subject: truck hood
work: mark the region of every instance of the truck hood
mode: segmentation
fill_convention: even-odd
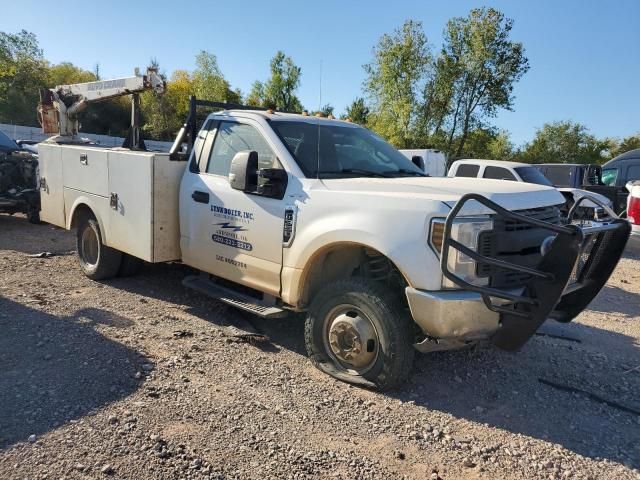
[[[470,193],[478,193],[497,203],[503,207],[512,210],[517,210],[561,204],[565,201],[563,197],[555,188],[529,183],[472,178],[451,177],[403,177],[399,178],[360,178],[338,179],[323,179],[323,183],[328,190],[364,195],[386,196],[419,200],[432,200],[441,201],[451,206],[465,194]]]

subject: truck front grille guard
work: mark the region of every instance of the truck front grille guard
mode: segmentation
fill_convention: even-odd
[[[612,216],[613,220],[609,223],[583,227],[571,223],[577,207],[582,201],[590,200],[610,210],[595,198],[587,196],[578,199],[567,217],[568,224],[560,226],[510,211],[481,195],[472,193],[463,196],[452,209],[445,222],[441,258],[441,269],[444,276],[463,289],[480,293],[486,307],[501,315],[501,328],[492,339],[498,346],[510,350],[515,350],[524,344],[527,340],[548,317],[561,321],[568,322],[584,309],[606,282],[617,264],[626,244],[630,231],[630,225],[625,221]],[[554,240],[535,268],[527,267],[481,254],[464,245],[451,237],[453,223],[466,204],[474,200],[494,212],[496,216],[549,231]],[[472,258],[477,263],[530,275],[531,278],[520,292],[502,288],[474,285],[449,270],[448,261],[451,247]],[[568,289],[571,280],[577,282]],[[495,303],[493,299],[502,299],[501,303]]]

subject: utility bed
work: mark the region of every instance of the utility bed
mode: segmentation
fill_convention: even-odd
[[[181,259],[178,207],[179,185],[186,163],[170,161],[168,153],[132,151],[118,148],[112,149],[80,145],[63,145],[52,143],[40,143],[39,147],[40,165],[40,190],[43,198],[41,216],[43,221],[65,228],[71,228],[75,220],[76,206],[84,202],[95,212],[100,224],[103,240],[106,245],[149,262],[161,262]]]

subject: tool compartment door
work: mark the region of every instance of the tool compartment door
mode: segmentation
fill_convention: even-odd
[[[58,145],[42,143],[38,147],[39,157],[38,162],[41,206],[40,217],[42,221],[61,227],[66,228],[66,223],[64,197],[63,172],[61,154],[61,149]]]
[[[152,233],[153,225],[153,153],[143,152],[117,151],[109,151],[108,156],[108,191],[111,208],[109,210],[107,225],[109,232],[108,239],[108,246],[150,262],[153,262],[153,237]]]
[[[105,149],[77,146],[65,146],[62,150],[62,158],[65,187],[104,197],[109,197],[108,184],[108,162],[107,160],[109,151]]]

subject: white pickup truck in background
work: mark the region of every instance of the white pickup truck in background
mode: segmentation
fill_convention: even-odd
[[[604,284],[618,262],[628,236],[628,223],[615,219],[578,226],[560,216],[561,194],[549,186],[468,178],[430,178],[394,148],[365,128],[342,121],[240,107],[224,108],[208,115],[198,131],[196,109],[215,108],[220,104],[192,100],[190,114],[170,154],[48,142],[40,145],[42,220],[76,231],[79,262],[85,274],[96,280],[133,273],[143,260],[149,262],[181,261],[202,273],[185,279],[185,284],[224,302],[268,318],[295,312],[306,312],[305,343],[312,362],[323,371],[345,381],[381,389],[397,386],[409,376],[414,350],[426,352],[463,347],[486,339],[509,351],[521,347],[548,317],[567,323],[583,310]],[[188,146],[186,154],[178,152],[184,141]]]
[[[448,173],[448,177],[471,177],[525,182],[549,186],[553,186],[552,182],[548,179],[534,166],[525,163],[497,160],[471,159],[462,159],[453,162]],[[610,199],[598,193],[570,187],[558,187],[557,190],[561,192],[565,198],[567,211],[579,200],[584,197],[595,198],[599,203],[594,203],[587,198],[580,202],[582,212],[587,216],[593,216],[594,211],[602,216],[607,214],[599,204],[603,204],[612,210],[613,205]]]

